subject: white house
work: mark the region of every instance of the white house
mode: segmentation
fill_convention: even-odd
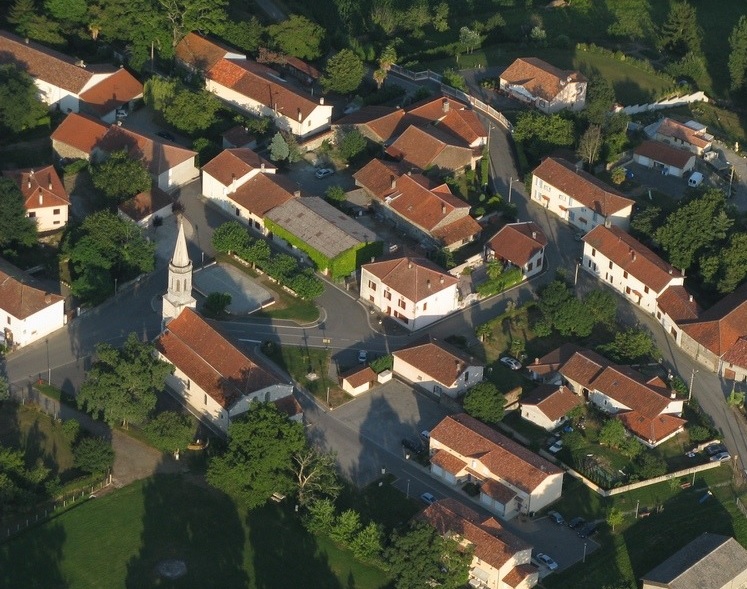
[[[577,111],[585,107],[587,80],[580,72],[559,69],[537,58],[517,58],[500,76],[500,89],[520,101],[531,104],[544,113],[553,113],[565,109]]]
[[[302,138],[330,129],[333,106],[324,104],[324,97],[315,98],[304,90],[294,87],[276,71],[195,33],[190,33],[176,46],[176,56],[180,62],[191,69],[204,74],[206,89],[233,107],[258,116],[272,117],[278,127]]]
[[[578,170],[568,162],[559,158],[547,157],[533,172],[531,199],[538,203],[575,227],[586,232],[606,222],[624,229],[628,228],[634,202],[584,171]]]
[[[215,201],[223,200],[252,178],[259,173],[275,174],[276,170],[275,166],[248,148],[237,148],[233,149],[226,149],[219,154],[202,167],[202,193],[205,197]]]
[[[633,152],[633,160],[641,165],[658,171],[665,175],[670,175],[681,178],[688,172],[694,169],[695,163],[696,155],[688,150],[677,148],[662,142],[648,140],[641,143]]]
[[[542,271],[544,260],[545,248],[548,243],[547,237],[537,223],[531,222],[525,222],[508,224],[501,228],[484,246],[485,257],[487,261],[497,260],[505,264],[509,264],[522,270],[524,278],[529,278]]]
[[[565,386],[558,385],[542,384],[520,398],[521,417],[548,431],[554,430],[565,422],[567,414],[577,406],[583,405],[583,399],[580,395],[576,395]]]
[[[360,293],[361,300],[371,304],[381,312],[393,318],[412,331],[422,328],[459,309],[458,292],[458,279],[440,270],[436,265],[425,259],[419,258],[400,258],[367,264],[361,266]]]
[[[478,589],[529,589],[537,584],[539,576],[539,569],[531,564],[532,546],[503,527],[495,518],[482,516],[456,499],[448,498],[437,501],[426,508],[418,517],[436,529],[441,536],[454,539],[464,548],[471,548],[473,552],[469,573],[470,577],[469,585]]]
[[[17,346],[22,347],[41,339],[65,325],[66,319],[63,297],[47,292],[34,286],[34,279],[6,262],[0,259],[0,319],[2,323],[0,334],[0,342],[9,347]]]
[[[132,104],[135,99],[142,97],[144,86],[126,70],[110,65],[87,66],[82,60],[78,60],[36,43],[4,31],[0,31],[0,64],[13,64],[25,71],[31,76],[39,91],[39,96],[42,102],[63,112],[86,112],[111,123],[115,121],[115,111],[119,108]]]
[[[691,120],[685,123],[680,122],[670,118],[666,117],[645,128],[646,135],[658,141],[666,143],[679,148],[685,149],[701,157],[706,152],[711,150],[714,137],[707,133],[707,127],[699,122]]]
[[[562,489],[563,471],[548,461],[476,419],[465,414],[446,416],[430,433],[431,473],[455,486],[468,481],[476,483],[480,489],[480,504],[503,519],[510,519],[520,513],[527,514],[539,511],[561,497]]]
[[[36,220],[38,232],[44,232],[62,229],[68,222],[70,203],[68,195],[62,182],[53,166],[46,166],[38,169],[16,170],[3,172],[4,176],[15,181],[24,197],[24,204],[28,217]]]
[[[340,375],[340,383],[343,390],[352,396],[357,396],[371,389],[377,382],[377,374],[368,366],[355,367],[344,374]]]
[[[429,339],[422,343],[417,343],[393,353],[393,374],[411,383],[416,384],[437,395],[445,395],[455,398],[472,386],[482,381],[484,366],[475,363],[473,359],[443,343]]]
[[[684,285],[684,274],[676,269],[620,228],[613,226],[607,227],[599,225],[583,237],[584,245],[582,263],[584,270],[596,276],[627,299],[654,316],[657,310],[657,299],[668,287]]]

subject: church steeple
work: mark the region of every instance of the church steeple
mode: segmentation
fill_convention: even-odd
[[[169,265],[168,291],[163,298],[163,308],[162,315],[165,322],[178,316],[182,309],[186,307],[195,308],[196,302],[192,295],[192,263],[189,258],[183,224],[180,220],[178,234],[173,255]]]

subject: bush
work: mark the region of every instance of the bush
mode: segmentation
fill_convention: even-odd
[[[390,353],[389,355],[382,356],[371,361],[370,364],[371,369],[378,374],[386,370],[391,370],[393,367],[393,357]]]
[[[184,449],[190,444],[194,436],[196,428],[196,424],[192,418],[184,414],[173,411],[163,411],[144,426],[143,430],[147,437],[150,444],[163,452],[171,452]]]
[[[488,280],[477,286],[476,289],[478,294],[483,297],[488,297],[503,291],[521,282],[523,278],[522,270],[518,268],[511,268],[503,273],[495,279]]]
[[[80,423],[75,419],[69,419],[63,423],[62,428],[62,432],[64,437],[71,445],[75,445],[80,435],[81,429]]]
[[[81,440],[75,447],[73,451],[74,457],[74,465],[84,471],[93,474],[104,474],[112,467],[114,460],[114,452],[110,442],[102,438],[87,437]]]
[[[456,71],[450,68],[443,71],[443,83],[447,85],[462,91],[465,92],[467,91],[467,85],[465,79]]]
[[[219,317],[226,313],[226,309],[232,300],[231,294],[226,293],[214,292],[209,294],[205,302],[204,307],[207,314],[213,317]]]
[[[698,443],[703,442],[707,440],[711,437],[711,432],[707,427],[699,425],[695,425],[687,429],[691,443]]]
[[[63,168],[63,175],[73,175],[78,173],[88,167],[88,161],[84,159],[78,159],[66,165]]]

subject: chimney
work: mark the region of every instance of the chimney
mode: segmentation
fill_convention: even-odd
[[[631,253],[632,257],[632,261],[636,261],[636,253],[634,252]]]
[[[426,286],[429,291],[431,288],[431,282],[429,278],[426,282]]]
[[[446,205],[444,204],[442,204],[441,211],[442,211],[442,215],[445,215],[446,213]]]
[[[320,97],[320,105],[324,105],[325,104],[325,100],[324,97]]]
[[[296,197],[300,197],[301,195],[301,191],[298,189],[294,191],[294,196]]]
[[[671,267],[668,271],[668,274],[671,275],[673,274]]]
[[[532,231],[532,239],[537,239],[537,233],[536,231]]]
[[[396,189],[396,186],[397,180],[395,176],[392,176],[391,179],[391,188],[392,190]]]
[[[24,40],[26,45],[30,44],[29,43],[29,39],[27,36]]]
[[[692,303],[693,301],[693,296],[691,293],[689,296],[689,302]]]
[[[302,122],[302,113],[300,107],[298,110],[298,122]]]
[[[43,203],[43,194],[42,189],[43,188],[39,187],[39,191],[38,195],[39,205],[42,205]]]
[[[260,170],[263,171],[265,170],[265,163],[261,163],[260,166]]]
[[[51,174],[49,174],[48,181],[48,190],[52,191],[52,181]]]
[[[448,113],[450,108],[450,103],[448,99],[449,98],[444,98],[442,102],[442,109],[443,113]]]
[[[51,294],[49,293],[45,293],[44,300],[46,304],[52,303],[51,302]]]
[[[412,269],[413,265],[411,261],[408,261],[408,269]]]
[[[235,183],[236,179],[236,176],[233,172],[231,175],[231,186],[232,188]]]
[[[441,275],[439,280],[440,284],[443,284],[444,282],[444,277],[445,276]]]
[[[670,395],[670,399],[676,399],[676,392],[675,390],[671,390]]]

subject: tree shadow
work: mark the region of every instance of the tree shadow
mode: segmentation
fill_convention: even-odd
[[[249,578],[244,568],[245,534],[234,502],[227,496],[213,489],[207,490],[180,475],[157,475],[148,480],[143,487],[144,510],[140,552],[127,563],[126,588],[136,589],[152,586],[193,587],[205,588],[244,587],[249,586]],[[184,561],[187,574],[176,580],[170,581],[160,576],[158,566],[166,561]]]
[[[27,589],[64,589],[69,586],[64,574],[60,567],[63,557],[63,547],[66,540],[66,532],[60,523],[54,520],[38,527],[33,527],[19,536],[0,545],[0,587],[23,587]]]

